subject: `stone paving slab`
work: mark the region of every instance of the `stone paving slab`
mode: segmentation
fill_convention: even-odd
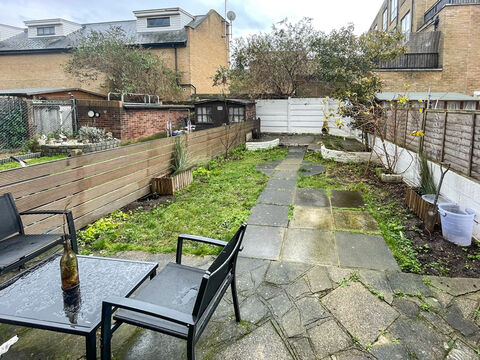
[[[347,210],[343,210],[333,209],[333,215],[336,229],[355,230],[374,232],[380,230],[376,221],[368,212],[362,211]]]
[[[322,165],[307,161],[303,161],[301,166],[299,170],[301,175],[304,176],[309,176],[321,174],[325,173],[325,167]]]
[[[256,166],[256,169],[270,169],[272,170],[276,168],[282,161],[278,160],[279,161],[275,161],[263,162],[261,163]]]
[[[295,191],[294,187],[289,189],[265,189],[258,198],[257,203],[262,204],[268,204],[285,205],[289,206],[293,201]]]
[[[266,188],[264,189],[272,189],[291,190],[295,190],[295,189],[297,185],[297,180],[273,179],[271,179],[267,184]]]
[[[305,263],[329,265],[338,265],[338,258],[333,233],[329,231],[321,231],[313,229],[299,229],[289,228],[285,237],[281,257],[283,261],[303,262]]]
[[[285,231],[286,228],[274,226],[268,226],[248,225],[243,240],[244,249],[239,255],[243,257],[259,258],[261,259],[278,260],[280,255],[281,248]]]
[[[299,167],[299,165],[297,164],[283,163],[279,164],[275,169],[276,170],[295,171],[298,171]]]
[[[291,152],[286,155],[285,159],[299,159],[303,160],[304,156],[304,153],[302,152]]]
[[[290,170],[275,170],[273,173],[272,179],[281,179],[292,180],[296,180],[298,176],[297,174],[297,170],[294,171]]]
[[[294,205],[309,207],[330,207],[330,202],[328,198],[324,189],[299,188],[296,192],[294,201]]]
[[[348,208],[359,208],[363,207],[365,203],[362,195],[357,191],[331,190],[331,203],[333,207]]]
[[[290,228],[309,228],[323,230],[333,230],[333,218],[331,213],[330,208],[315,208],[311,207],[295,206],[293,212],[293,217],[289,225]]]
[[[301,165],[303,161],[302,159],[298,157],[299,158],[294,157],[296,158],[285,158],[282,162],[282,164],[292,164],[296,165],[301,166]]]
[[[388,328],[399,315],[397,311],[384,302],[380,300],[366,289],[360,283],[351,281],[345,286],[341,286],[322,298],[322,302],[326,307],[355,338],[364,346],[375,341],[380,334],[380,331]]]
[[[272,205],[262,204],[257,204],[252,208],[250,216],[248,220],[248,224],[255,225],[273,226],[277,226],[286,227],[288,224],[288,218],[289,206]]]
[[[261,172],[267,176],[270,177],[275,171],[276,170],[270,169],[255,169]]]
[[[324,322],[319,325],[308,330],[308,333],[310,337],[316,354],[318,359],[322,359],[328,356],[348,348],[352,345],[352,340],[338,325],[333,319]]]
[[[369,235],[354,233],[335,232],[336,246],[340,263],[340,266],[382,270],[399,270],[398,266],[391,252],[384,241],[383,237],[375,235]]]
[[[388,272],[387,275],[391,287],[394,292],[399,292],[404,294],[413,295],[421,294],[422,296],[429,297],[433,295],[433,293],[429,287],[425,284],[422,278],[414,274],[397,272]]]

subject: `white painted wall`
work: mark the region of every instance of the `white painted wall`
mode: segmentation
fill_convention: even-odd
[[[291,98],[279,100],[257,100],[256,107],[257,117],[261,118],[261,131],[272,133],[321,133],[323,123],[327,115],[331,113],[337,114],[338,110],[338,104],[336,100],[327,98]],[[341,117],[337,115],[327,120],[332,135],[349,136],[353,136],[353,132],[347,125],[351,123],[351,119],[347,118],[341,118],[341,122],[346,125],[340,129],[335,123],[335,118]]]
[[[461,206],[473,209],[476,213],[474,223],[473,236],[480,241],[480,183],[474,180],[456,173],[450,170],[445,176],[441,191],[441,195],[445,196]],[[396,172],[403,175],[405,182],[409,185],[414,186],[418,186],[420,182],[419,173],[419,165],[416,153],[400,147],[397,147],[398,160],[396,168]],[[440,166],[434,162],[428,161],[432,168],[435,182],[437,185],[441,176]],[[379,139],[377,139],[375,146],[377,153],[383,155],[383,160],[385,164],[384,152]],[[395,148],[395,144],[386,141],[387,150],[389,154],[394,154]]]

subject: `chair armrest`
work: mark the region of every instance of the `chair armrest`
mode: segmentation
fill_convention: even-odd
[[[216,239],[200,236],[184,234],[180,234],[177,240],[176,262],[177,264],[181,264],[182,251],[183,247],[183,240],[187,240],[192,241],[204,243],[211,245],[219,246],[224,247],[228,244],[228,242]]]
[[[31,215],[46,214],[61,215],[65,215],[67,220],[67,226],[68,226],[72,249],[76,253],[78,253],[78,248],[76,235],[76,231],[74,223],[72,211],[70,210],[35,210],[31,211],[25,211],[18,214],[23,215]]]
[[[195,326],[195,318],[190,314],[184,313],[158,305],[130,298],[119,297],[115,296],[103,301],[102,306],[102,326],[106,319],[103,317],[111,316],[113,312],[113,308],[119,308],[127,310],[170,321],[181,325],[190,326]]]

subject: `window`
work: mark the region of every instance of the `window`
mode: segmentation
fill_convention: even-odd
[[[452,110],[459,110],[460,108],[460,102],[458,101],[448,101],[447,104],[447,109]]]
[[[55,33],[55,27],[53,26],[49,26],[45,27],[37,27],[37,36],[50,35],[54,35]]]
[[[230,107],[228,113],[229,111],[229,122],[232,123],[244,122],[245,120],[245,108],[243,107]]]
[[[464,102],[464,104],[463,109],[468,110],[475,110],[476,108],[476,102],[474,101],[468,101]]]
[[[148,28],[153,27],[169,27],[170,25],[170,17],[160,17],[158,18],[148,18],[147,21],[147,26]]]
[[[197,110],[197,123],[211,123],[213,122],[212,117],[212,109],[211,107],[207,107],[203,106],[205,107],[198,107]]]
[[[401,23],[402,34],[408,34],[411,30],[411,15],[410,11],[402,18]]]
[[[383,13],[382,18],[382,28],[385,32],[387,29],[388,24],[387,15],[387,8],[386,8]]]
[[[390,16],[390,20],[392,23],[395,19],[397,15],[398,0],[390,0],[390,4],[392,5],[390,7],[391,11]]]

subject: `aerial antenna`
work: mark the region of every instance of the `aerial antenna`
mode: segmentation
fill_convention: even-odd
[[[233,35],[233,22],[236,18],[236,15],[234,11],[228,11],[227,14],[227,18],[230,22],[230,34],[226,34],[229,35],[230,35],[230,40]]]

